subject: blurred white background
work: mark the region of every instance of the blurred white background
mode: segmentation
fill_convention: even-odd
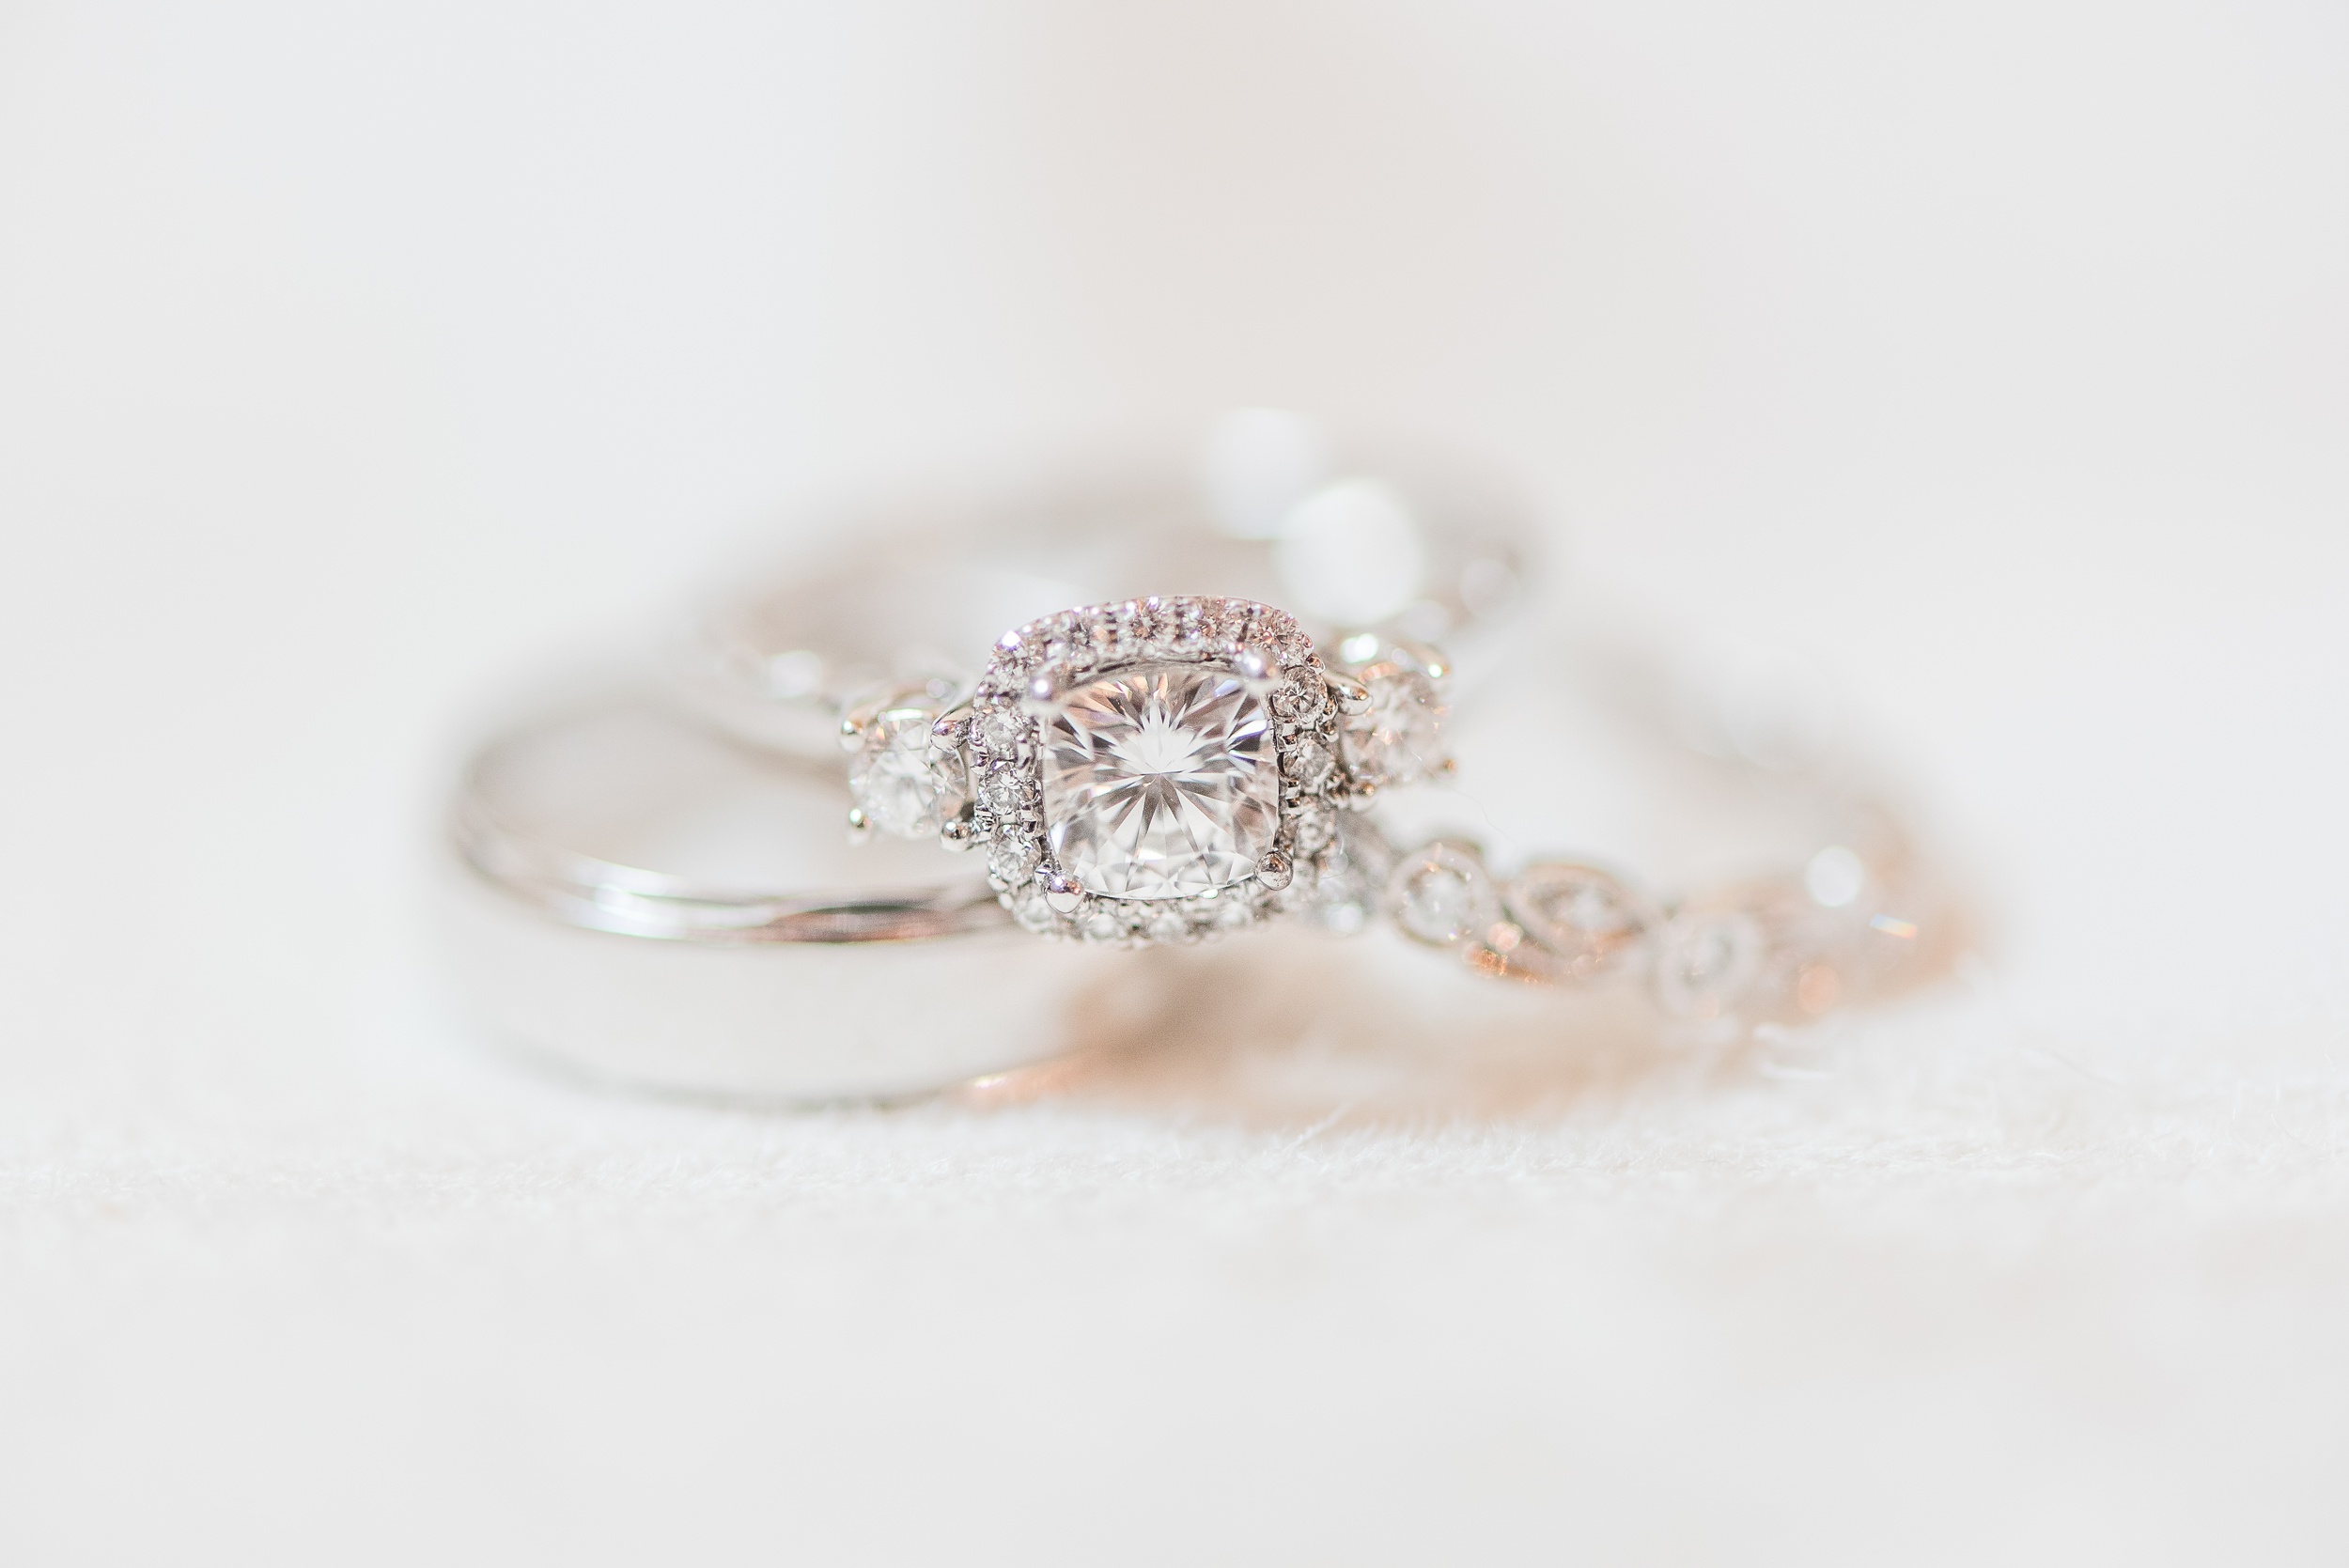
[[[2349,1193],[2341,1139],[2349,866],[2349,12],[2326,4],[1275,4],[43,6],[0,9],[0,1549],[11,1561],[1038,1557],[1076,1561],[1804,1558],[2339,1560]],[[484,1060],[434,1000],[412,909],[453,717],[481,679],[581,630],[637,620],[747,535],[818,502],[1184,424],[1240,401],[1440,439],[1521,478],[1557,524],[1564,599],[1793,645],[1851,687],[1956,831],[2000,917],[1976,982],[1852,1035],[1842,1078],[1600,1112],[1569,1126],[1299,1141],[1071,1112],[758,1118],[603,1101]]]

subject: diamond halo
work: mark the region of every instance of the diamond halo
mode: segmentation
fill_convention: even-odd
[[[960,744],[972,784],[968,837],[988,847],[990,877],[1002,899],[1028,929],[1082,941],[1133,946],[1197,940],[1274,917],[1312,883],[1334,846],[1333,813],[1349,802],[1350,780],[1339,764],[1339,721],[1346,697],[1294,619],[1283,611],[1241,599],[1166,596],[1072,610],[1020,627],[1001,639],[966,708],[943,725]]]

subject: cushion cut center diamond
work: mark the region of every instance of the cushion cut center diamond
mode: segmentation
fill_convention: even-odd
[[[1043,808],[1050,843],[1064,870],[1093,893],[1136,899],[1176,898],[1206,893],[1246,879],[1273,846],[1278,825],[1280,782],[1268,707],[1229,672],[1191,665],[1148,664],[1081,685],[1064,695],[1045,736]]]

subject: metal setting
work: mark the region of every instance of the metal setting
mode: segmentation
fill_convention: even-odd
[[[1312,453],[1254,451],[1267,411],[1246,411],[1210,429],[1205,451],[1173,448],[1132,468],[1082,469],[1005,489],[902,498],[879,509],[828,519],[820,537],[848,541],[786,567],[729,571],[720,591],[680,627],[668,654],[677,697],[708,721],[753,744],[811,759],[823,757],[843,710],[862,702],[935,685],[966,691],[979,675],[996,632],[1063,606],[1172,590],[1278,603],[1298,613],[1337,671],[1392,656],[1407,669],[1424,640],[1440,642],[1471,684],[1506,664],[1525,627],[1539,537],[1525,505],[1486,477],[1403,450],[1360,451],[1290,415],[1277,422]],[[1340,660],[1337,648],[1377,627],[1371,655]]]
[[[936,831],[946,848],[983,847],[997,897],[1026,930],[1059,939],[1128,947],[1195,941],[1283,915],[1339,867],[1339,812],[1366,803],[1377,789],[1441,773],[1442,657],[1427,647],[1354,639],[1359,673],[1332,671],[1290,613],[1241,598],[1167,595],[1066,611],[1004,633],[967,701],[900,691],[859,706],[843,720],[842,737],[883,792],[860,787],[852,829],[870,823],[908,837]],[[926,726],[926,749],[916,760],[905,739],[917,721]]]
[[[1471,970],[1497,978],[1558,985],[1589,985],[1618,978],[1643,986],[1666,1016],[1700,1023],[1735,1017],[1749,1023],[1810,1020],[1849,1001],[1890,992],[1932,968],[1956,921],[1899,838],[1883,831],[1865,853],[1843,844],[1818,850],[1799,877],[1738,884],[1659,906],[1609,870],[1571,862],[1535,862],[1505,880],[1492,875],[1477,845],[1442,839],[1394,854],[1382,906],[1399,930],[1425,945],[1455,952]],[[1918,939],[1926,928],[1943,941],[1928,945]],[[1865,826],[1889,829],[1881,816]]]
[[[477,1017],[530,1053],[595,1078],[649,1088],[812,1102],[918,1094],[1056,1056],[1080,1041],[1087,997],[1112,958],[1034,942],[969,867],[931,868],[914,845],[879,843],[855,853],[837,837],[838,778],[726,742],[638,690],[622,686],[547,705],[477,751],[459,779],[434,901],[443,970]]]

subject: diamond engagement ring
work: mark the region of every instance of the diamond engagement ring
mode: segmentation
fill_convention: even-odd
[[[1060,1055],[1132,992],[1130,946],[1174,959],[1181,946],[1300,908],[1341,928],[1360,927],[1372,907],[1344,861],[1342,817],[1445,767],[1440,728],[1456,671],[1425,639],[1439,635],[1491,659],[1524,595],[1528,531],[1514,508],[1458,480],[1371,470],[1299,440],[1299,422],[1258,411],[1221,429],[1205,477],[1110,475],[838,520],[830,556],[732,588],[670,643],[661,682],[538,703],[477,750],[458,779],[442,905],[446,964],[475,1013],[537,1053],[596,1076],[668,1089],[815,1100],[921,1093]],[[1317,628],[1377,625],[1309,641],[1306,624],[1260,601],[1291,592]],[[1155,583],[1198,592],[1118,599]]]
[[[924,687],[897,689],[855,706],[842,721],[855,832],[936,837],[948,849],[984,849],[988,881],[1021,925],[1037,934],[1128,946],[1196,940],[1282,915],[1333,868],[1340,846],[1339,812],[1364,809],[1381,792],[1450,772],[1440,737],[1446,662],[1433,647],[1374,632],[1344,637],[1328,664],[1291,614],[1262,604],[1224,598],[1157,597],[1061,612],[1004,633],[967,699]]]

